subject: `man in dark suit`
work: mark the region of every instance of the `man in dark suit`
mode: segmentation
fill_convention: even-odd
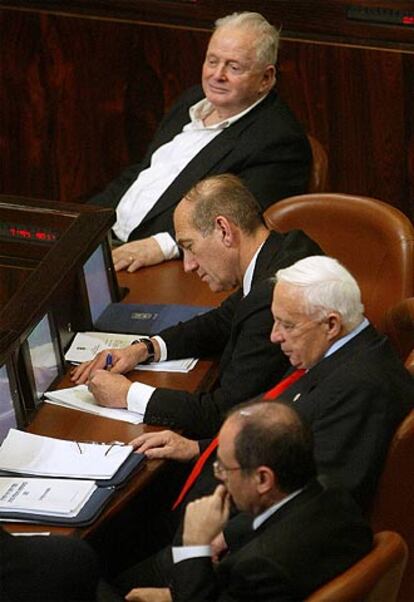
[[[321,256],[303,258],[295,264],[277,272],[272,304],[273,324],[271,340],[280,347],[294,367],[306,369],[305,374],[281,393],[284,401],[293,405],[313,429],[315,444],[315,456],[319,472],[334,478],[351,491],[359,503],[365,508],[370,502],[383,466],[389,443],[398,425],[413,407],[414,393],[414,381],[392,348],[387,338],[377,332],[364,316],[359,286],[349,272],[334,259]],[[154,458],[163,457],[188,461],[200,452],[193,441],[187,445],[176,433],[164,432],[147,434],[134,440],[137,448]],[[211,490],[214,483],[212,465],[214,458],[209,459],[209,468],[205,466],[202,480],[195,484],[195,491],[190,496]],[[271,389],[263,396],[270,400],[279,393]]]
[[[229,172],[240,176],[257,199],[263,209],[278,199],[305,192],[308,183],[311,154],[305,133],[290,111],[273,90],[279,37],[279,32],[258,13],[244,12],[218,20],[207,50],[202,73],[202,84],[185,92],[163,120],[142,162],[129,168],[100,194],[91,199],[92,203],[117,208],[117,220],[114,231],[119,240],[127,243],[114,250],[114,268],[133,271],[144,265],[150,265],[178,256],[178,249],[174,242],[173,211],[180,200],[197,181],[211,175]]]
[[[91,602],[95,600],[99,574],[97,561],[92,551],[84,541],[68,537],[54,536],[13,536],[0,528],[0,599],[4,602],[36,601],[43,602],[72,602],[76,601]]]
[[[315,478],[316,471],[312,451],[312,435],[295,411],[284,404],[276,402],[247,403],[233,410],[220,431],[215,471],[217,478],[222,482],[210,496],[198,499],[187,506],[184,521],[182,544],[172,547],[173,563],[171,585],[172,601],[177,602],[193,602],[230,600],[252,602],[302,600],[322,584],[345,570],[369,551],[372,544],[372,533],[361,517],[359,509],[350,496],[343,490],[322,486]],[[214,566],[210,544],[225,525],[229,517],[231,500],[239,510],[250,514],[250,534]],[[140,600],[170,599],[168,590],[160,590],[160,598],[149,597],[145,590],[133,589],[126,598],[131,601]]]
[[[269,279],[278,268],[288,266],[297,259],[322,251],[303,232],[293,231],[283,234],[269,231],[264,224],[253,196],[236,176],[224,174],[206,179],[196,185],[178,205],[174,215],[177,239],[183,251],[184,270],[193,271],[215,291],[241,287],[218,307],[189,321],[163,331],[158,337],[118,350],[112,350],[113,366],[111,372],[103,370],[108,351],[101,352],[94,361],[74,369],[72,379],[77,383],[88,382],[90,389],[100,404],[114,407],[125,408],[142,413],[144,422],[182,429],[194,437],[210,437],[216,434],[228,410],[234,405],[266,390],[285,372],[288,362],[278,346],[272,344],[269,337],[273,322],[271,312],[272,285]],[[211,392],[190,393],[186,391],[153,388],[138,382],[132,383],[121,374],[133,369],[136,364],[150,359],[176,359],[191,356],[202,358],[220,354],[220,385]]]
[[[283,400],[292,404],[312,427],[315,440],[315,456],[319,472],[330,474],[350,489],[361,504],[366,506],[374,493],[378,478],[382,470],[388,447],[396,427],[413,407],[414,395],[414,381],[384,336],[380,335],[364,316],[359,287],[351,275],[336,260],[326,257],[309,257],[276,274],[277,282],[274,290],[272,308],[274,323],[271,339],[287,355],[292,366],[306,369],[306,374],[283,393]]]

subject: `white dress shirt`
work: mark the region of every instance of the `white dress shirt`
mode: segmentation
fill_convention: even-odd
[[[161,196],[194,157],[218,135],[225,129],[237,121],[251,110],[265,98],[263,96],[255,103],[240,113],[221,122],[207,126],[203,121],[214,109],[213,105],[205,98],[189,108],[189,121],[173,139],[160,147],[153,153],[149,167],[141,171],[135,181],[125,193],[116,208],[117,220],[113,228],[116,235],[120,240],[126,242],[130,233],[138,226],[153,207]],[[173,238],[166,232],[153,235],[163,251],[165,259],[171,259],[179,256],[178,248]]]
[[[155,389],[154,387],[138,382],[133,382],[130,387],[127,394],[127,408],[144,416],[148,402]],[[243,279],[243,295],[246,296],[251,290],[253,275],[258,255],[264,243],[257,249],[245,272]],[[161,353],[160,356],[160,361],[164,361],[168,359],[168,355],[166,345],[162,338],[158,336],[152,338],[157,340],[159,344]]]

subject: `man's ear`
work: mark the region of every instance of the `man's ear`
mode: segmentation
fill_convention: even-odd
[[[274,86],[276,82],[276,69],[274,65],[267,65],[263,73],[262,80],[259,89],[259,94],[263,94],[264,92],[268,92]]]
[[[255,474],[257,491],[262,495],[269,492],[275,487],[276,479],[275,475],[269,467],[265,466],[259,466],[256,470],[256,476]]]
[[[334,339],[342,334],[343,324],[342,317],[336,312],[330,312],[326,320],[328,336],[330,340]]]
[[[224,216],[219,215],[215,219],[215,226],[216,230],[224,245],[224,246],[229,247],[233,246],[234,242],[234,234],[233,227],[230,221]]]

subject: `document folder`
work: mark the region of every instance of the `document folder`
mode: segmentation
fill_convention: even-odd
[[[52,515],[47,515],[23,512],[18,511],[14,512],[0,513],[0,520],[6,522],[26,522],[40,524],[45,524],[67,526],[85,526],[94,522],[104,509],[115,491],[114,487],[98,487],[87,502],[75,517],[55,517]]]
[[[164,329],[175,325],[179,322],[186,321],[211,309],[211,307],[171,304],[136,304],[114,303],[109,305],[94,323],[95,328],[102,331],[148,335],[152,335],[156,334]]]

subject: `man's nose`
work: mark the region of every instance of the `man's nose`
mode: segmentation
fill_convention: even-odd
[[[224,63],[218,63],[214,70],[214,77],[218,79],[224,79],[226,76],[226,67]]]
[[[198,264],[194,257],[192,256],[188,253],[184,251],[183,262],[183,267],[185,272],[190,272],[194,271],[198,268]]]
[[[284,338],[282,330],[277,322],[275,322],[272,329],[270,337],[271,342],[274,343],[281,343],[284,339]]]

